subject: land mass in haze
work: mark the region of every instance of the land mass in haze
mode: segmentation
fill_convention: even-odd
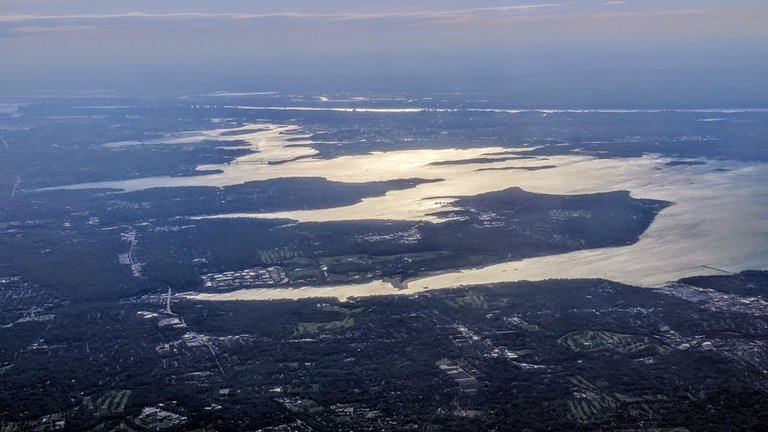
[[[313,96],[262,94],[251,96],[201,95],[199,100],[50,99],[46,104],[32,99],[0,116],[0,154],[7,162],[0,174],[0,372],[0,431],[50,429],[98,431],[181,430],[346,431],[423,428],[429,430],[503,430],[512,422],[522,430],[708,430],[725,419],[736,428],[749,429],[765,423],[764,406],[768,365],[763,339],[768,335],[766,196],[766,111],[597,110],[495,111],[397,109],[395,98],[352,102],[375,110],[324,111],[319,100],[308,110],[241,108],[311,101]],[[297,300],[227,301],[248,298]]]
[[[689,432],[765,430],[768,421],[768,4],[765,0],[390,1],[0,0],[0,432],[205,432],[552,431]]]

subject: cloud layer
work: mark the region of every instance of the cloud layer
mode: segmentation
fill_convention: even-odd
[[[219,25],[223,21],[260,25],[266,22],[308,26],[326,24],[341,26],[352,23],[404,24],[429,26],[435,24],[466,25],[553,21],[566,21],[581,22],[601,20],[666,18],[695,19],[699,17],[755,22],[768,17],[768,6],[749,1],[718,2],[714,1],[639,2],[615,1],[568,1],[506,4],[459,8],[469,4],[450,2],[451,7],[436,5],[422,9],[399,7],[395,1],[393,8],[374,9],[357,6],[339,9],[338,2],[327,2],[338,6],[320,10],[302,7],[256,10],[252,7],[239,9],[226,5],[217,11],[193,9],[180,3],[172,10],[154,8],[126,11],[118,9],[120,5],[129,6],[134,2],[113,2],[115,9],[106,12],[52,13],[42,7],[21,7],[0,9],[0,27],[7,35],[15,32],[28,33],[38,30],[46,33],[45,27],[59,27],[61,31],[69,30],[75,32],[80,28],[108,27],[141,29],[158,23],[183,28],[184,23]]]
[[[176,86],[210,89],[271,90],[278,86],[312,88],[371,88],[378,85],[397,90],[437,85],[451,90],[484,87],[528,97],[539,92],[544,103],[569,93],[580,99],[607,100],[622,92],[637,95],[686,91],[693,95],[716,91],[759,99],[766,90],[758,75],[767,72],[768,4],[765,0],[430,0],[411,1],[325,0],[109,0],[0,0],[0,59],[5,59],[0,91],[46,86],[54,88]]]

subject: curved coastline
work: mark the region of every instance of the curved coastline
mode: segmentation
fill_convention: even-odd
[[[510,159],[503,154],[528,152],[530,148],[487,148],[400,150],[324,159],[312,157],[311,141],[294,126],[248,124],[238,128],[204,132],[196,136],[186,134],[178,139],[186,142],[205,139],[246,140],[255,152],[242,157],[238,161],[283,160],[280,164],[259,164],[258,169],[245,163],[198,166],[198,170],[219,169],[221,173],[184,177],[157,177],[64,186],[73,189],[98,188],[133,190],[155,187],[233,185],[249,181],[291,177],[322,177],[332,181],[349,182],[386,181],[407,178],[435,180],[363,200],[353,205],[320,209],[257,214],[227,214],[207,216],[217,218],[277,218],[305,222],[380,220],[444,221],[436,211],[455,210],[455,201],[434,197],[468,197],[516,186],[533,193],[564,195],[586,194],[626,190],[635,198],[647,198],[675,203],[659,213],[638,242],[627,246],[584,250],[416,277],[403,282],[402,290],[384,281],[373,281],[366,284],[330,287],[303,287],[293,291],[260,289],[249,295],[241,293],[239,297],[259,299],[328,296],[343,298],[370,295],[409,294],[426,290],[509,281],[553,279],[603,278],[640,286],[655,286],[688,276],[713,274],[712,267],[732,272],[768,268],[768,188],[768,164],[704,159],[681,165],[670,165],[672,159],[651,154],[634,158],[599,158],[583,155],[536,156]],[[496,168],[540,166],[545,159],[551,168],[544,170],[477,170],[480,166]],[[197,295],[202,299],[233,299],[233,293]]]

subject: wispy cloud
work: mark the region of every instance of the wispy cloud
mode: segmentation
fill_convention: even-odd
[[[44,33],[82,33],[96,30],[96,28],[92,26],[85,26],[79,25],[81,26],[20,26],[15,28],[15,32],[24,34],[27,33],[33,33],[37,34]]]
[[[565,3],[545,3],[543,4],[521,4],[505,6],[441,10],[437,9],[409,11],[400,10],[369,12],[323,12],[283,11],[259,13],[243,12],[195,12],[191,11],[161,12],[134,11],[130,12],[91,14],[0,14],[0,36],[63,33],[82,33],[86,35],[98,32],[152,31],[153,27],[160,32],[172,27],[178,29],[192,24],[197,28],[208,25],[223,28],[230,28],[236,25],[264,24],[279,28],[282,23],[288,24],[295,22],[308,27],[320,25],[330,26],[337,28],[345,24],[378,22],[385,25],[407,25],[411,26],[448,25],[480,21],[501,16],[513,17],[529,16],[545,13],[565,5]],[[223,22],[231,22],[227,27],[221,27]]]
[[[457,18],[490,13],[521,12],[555,8],[566,5],[563,3],[548,3],[546,4],[526,4],[505,6],[447,10],[403,11],[381,12],[349,12],[327,13],[295,12],[290,11],[262,13],[212,13],[190,12],[155,13],[139,11],[120,13],[98,14],[49,15],[23,14],[12,14],[0,15],[0,22],[13,23],[41,21],[52,21],[130,19],[218,19],[249,20],[273,18],[308,19],[337,20],[372,20],[406,18]]]
[[[552,22],[558,23],[565,22],[587,25],[591,23],[630,21],[647,24],[657,19],[674,18],[688,23],[707,18],[711,21],[742,21],[752,23],[756,20],[768,18],[768,7],[745,8],[733,7],[695,7],[683,8],[661,7],[656,9],[632,8],[635,3],[624,0],[572,0],[566,2],[536,3],[455,9],[367,11],[319,12],[298,11],[244,12],[195,12],[191,11],[161,12],[135,11],[129,12],[89,14],[0,14],[0,35],[15,35],[57,33],[79,33],[88,34],[100,31],[165,31],[171,28],[184,28],[188,24],[196,29],[208,25],[220,28],[231,28],[238,24],[245,26],[258,22],[276,28],[295,21],[306,28],[324,25],[340,29],[343,23],[367,25],[372,21],[384,25],[417,27],[467,25],[482,26],[508,26],[516,24]],[[232,23],[227,27],[221,27],[223,21]],[[617,9],[614,5],[626,5]]]

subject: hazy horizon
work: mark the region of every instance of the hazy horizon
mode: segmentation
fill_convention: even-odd
[[[149,95],[159,92],[255,91],[262,90],[324,92],[453,92],[486,93],[525,105],[558,106],[670,106],[763,105],[768,103],[768,89],[763,83],[768,71],[768,28],[768,5],[759,1],[490,1],[356,2],[337,0],[323,2],[167,1],[98,2],[94,1],[0,0],[0,58],[6,59],[0,82],[0,94],[19,95],[36,92],[117,91],[134,95]]]

